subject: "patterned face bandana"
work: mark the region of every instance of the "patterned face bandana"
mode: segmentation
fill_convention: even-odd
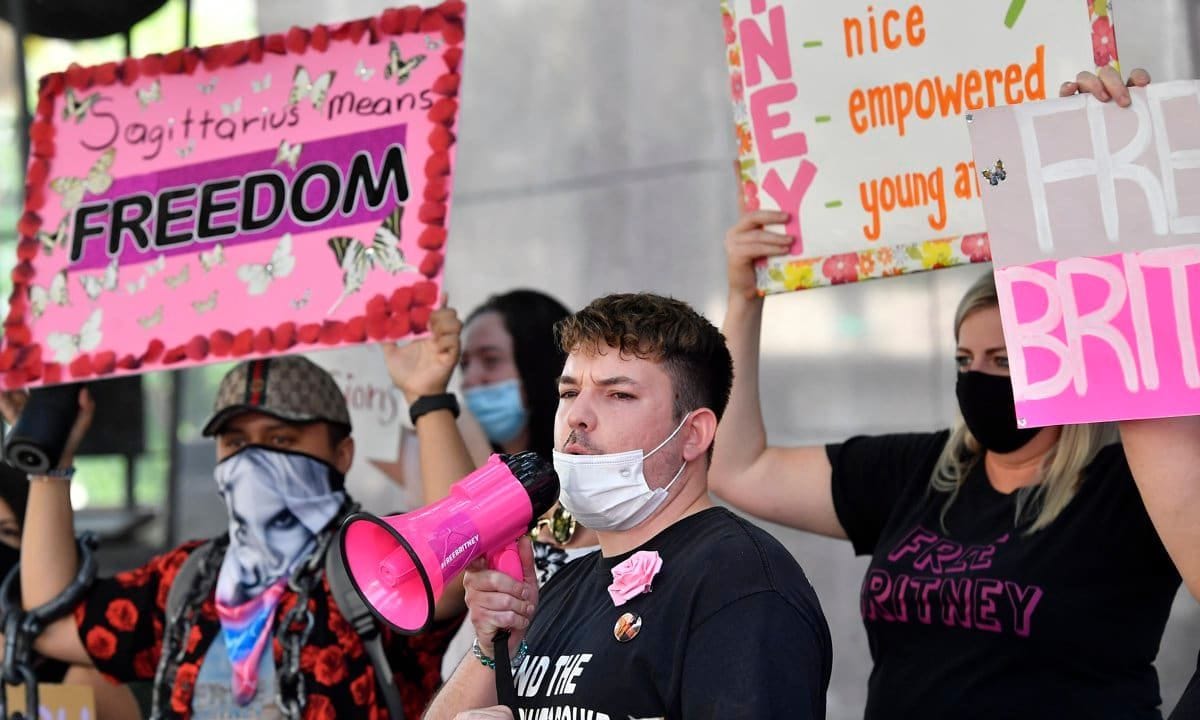
[[[233,691],[238,704],[247,704],[255,695],[259,661],[271,635],[274,613],[292,571],[314,551],[317,535],[333,520],[345,501],[341,476],[336,469],[311,456],[250,445],[217,464],[215,472],[218,489],[228,509],[230,543],[220,569],[216,589],[216,604],[233,672]]]

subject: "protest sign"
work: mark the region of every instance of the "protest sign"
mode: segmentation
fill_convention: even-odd
[[[775,293],[990,260],[979,196],[982,169],[973,165],[964,116],[985,107],[1045,99],[1081,70],[1116,63],[1116,44],[1107,0],[1026,3],[1022,0],[885,0],[860,4],[807,0],[724,0],[722,9],[734,107],[743,197],[748,208],[782,209],[793,216],[785,230],[795,238],[789,255],[766,262],[758,271],[760,292]]]
[[[1128,109],[1084,95],[977,113],[969,127],[976,159],[1003,168],[984,188],[983,203],[995,258],[997,285],[1019,422],[1030,426],[1185,415],[1200,413],[1200,368],[1197,364],[1197,339],[1200,335],[1200,81],[1179,81],[1131,90],[1132,104]]]
[[[87,686],[44,683],[38,683],[38,712],[32,716],[40,720],[95,720],[96,716],[94,694],[93,688]],[[27,711],[24,686],[6,686],[6,697],[7,709],[11,716],[16,713],[23,713],[27,716],[31,716]]]
[[[358,346],[311,353],[307,357],[330,373],[346,397],[356,442],[356,460],[346,475],[346,486],[351,495],[366,508],[379,512],[395,512],[412,509],[422,504],[420,482],[408,482],[409,478],[419,477],[419,470],[413,469],[406,473],[401,452],[402,437],[405,432],[408,406],[401,391],[392,382],[381,349],[376,346]]]
[[[465,6],[452,0],[430,9],[400,8],[360,21],[303,29],[205,49],[191,49],[89,68],[74,67],[43,79],[33,126],[25,211],[19,225],[18,259],[0,363],[8,387],[144,371],[422,334],[440,292],[457,118]]]
[[[372,344],[308,353],[307,357],[330,373],[347,399],[357,451],[354,463],[346,474],[346,489],[364,508],[376,514],[390,514],[414,509],[440,498],[426,497],[421,475],[418,437],[409,417],[409,406],[401,390],[393,383],[381,348]],[[466,407],[456,423],[468,451],[478,464],[484,462],[492,450],[483,430]]]

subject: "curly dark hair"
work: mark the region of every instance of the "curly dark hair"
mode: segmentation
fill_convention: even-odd
[[[500,315],[512,340],[514,360],[528,406],[529,449],[548,459],[552,459],[554,421],[558,400],[556,380],[565,362],[565,354],[560,349],[555,339],[554,329],[557,322],[570,315],[570,311],[556,299],[535,290],[519,289],[493,296],[472,311],[466,320],[467,324],[483,313],[495,312]]]
[[[558,323],[556,330],[561,348],[569,353],[580,349],[594,351],[606,346],[616,348],[624,355],[661,362],[671,380],[674,393],[674,416],[678,421],[687,412],[703,407],[711,409],[719,420],[726,408],[732,387],[733,369],[731,356],[723,336],[715,326],[685,302],[650,293],[611,294],[597,299],[585,308]]]

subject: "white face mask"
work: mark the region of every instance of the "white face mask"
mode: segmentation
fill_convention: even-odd
[[[639,449],[626,452],[597,455],[572,455],[553,450],[553,463],[560,480],[560,503],[580,524],[597,531],[623,531],[635,527],[647,519],[666,501],[670,488],[681,475],[687,464],[686,459],[670,482],[665,487],[650,489],[643,473],[644,461],[668,443],[679,433],[688,418],[687,414],[674,431],[648,454]]]

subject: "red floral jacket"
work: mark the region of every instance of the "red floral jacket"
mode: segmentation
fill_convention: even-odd
[[[190,543],[157,557],[140,568],[96,581],[87,597],[75,610],[81,640],[98,669],[116,683],[153,680],[161,653],[166,602],[171,583],[187,557],[202,543]],[[377,687],[374,670],[358,635],[337,609],[326,581],[309,601],[316,625],[301,655],[301,668],[305,677],[308,701],[303,716],[306,720],[321,720],[338,717],[387,718],[386,704]],[[441,623],[422,635],[408,637],[382,629],[384,644],[400,689],[407,718],[419,718],[440,683],[441,658],[461,619]],[[187,652],[171,685],[170,717],[184,719],[191,717],[194,684],[208,648],[221,630],[212,596],[202,605],[200,616],[187,641]],[[276,615],[277,622],[291,609],[297,598],[290,591],[281,598]],[[282,647],[276,640],[272,645],[277,666],[281,661]]]

